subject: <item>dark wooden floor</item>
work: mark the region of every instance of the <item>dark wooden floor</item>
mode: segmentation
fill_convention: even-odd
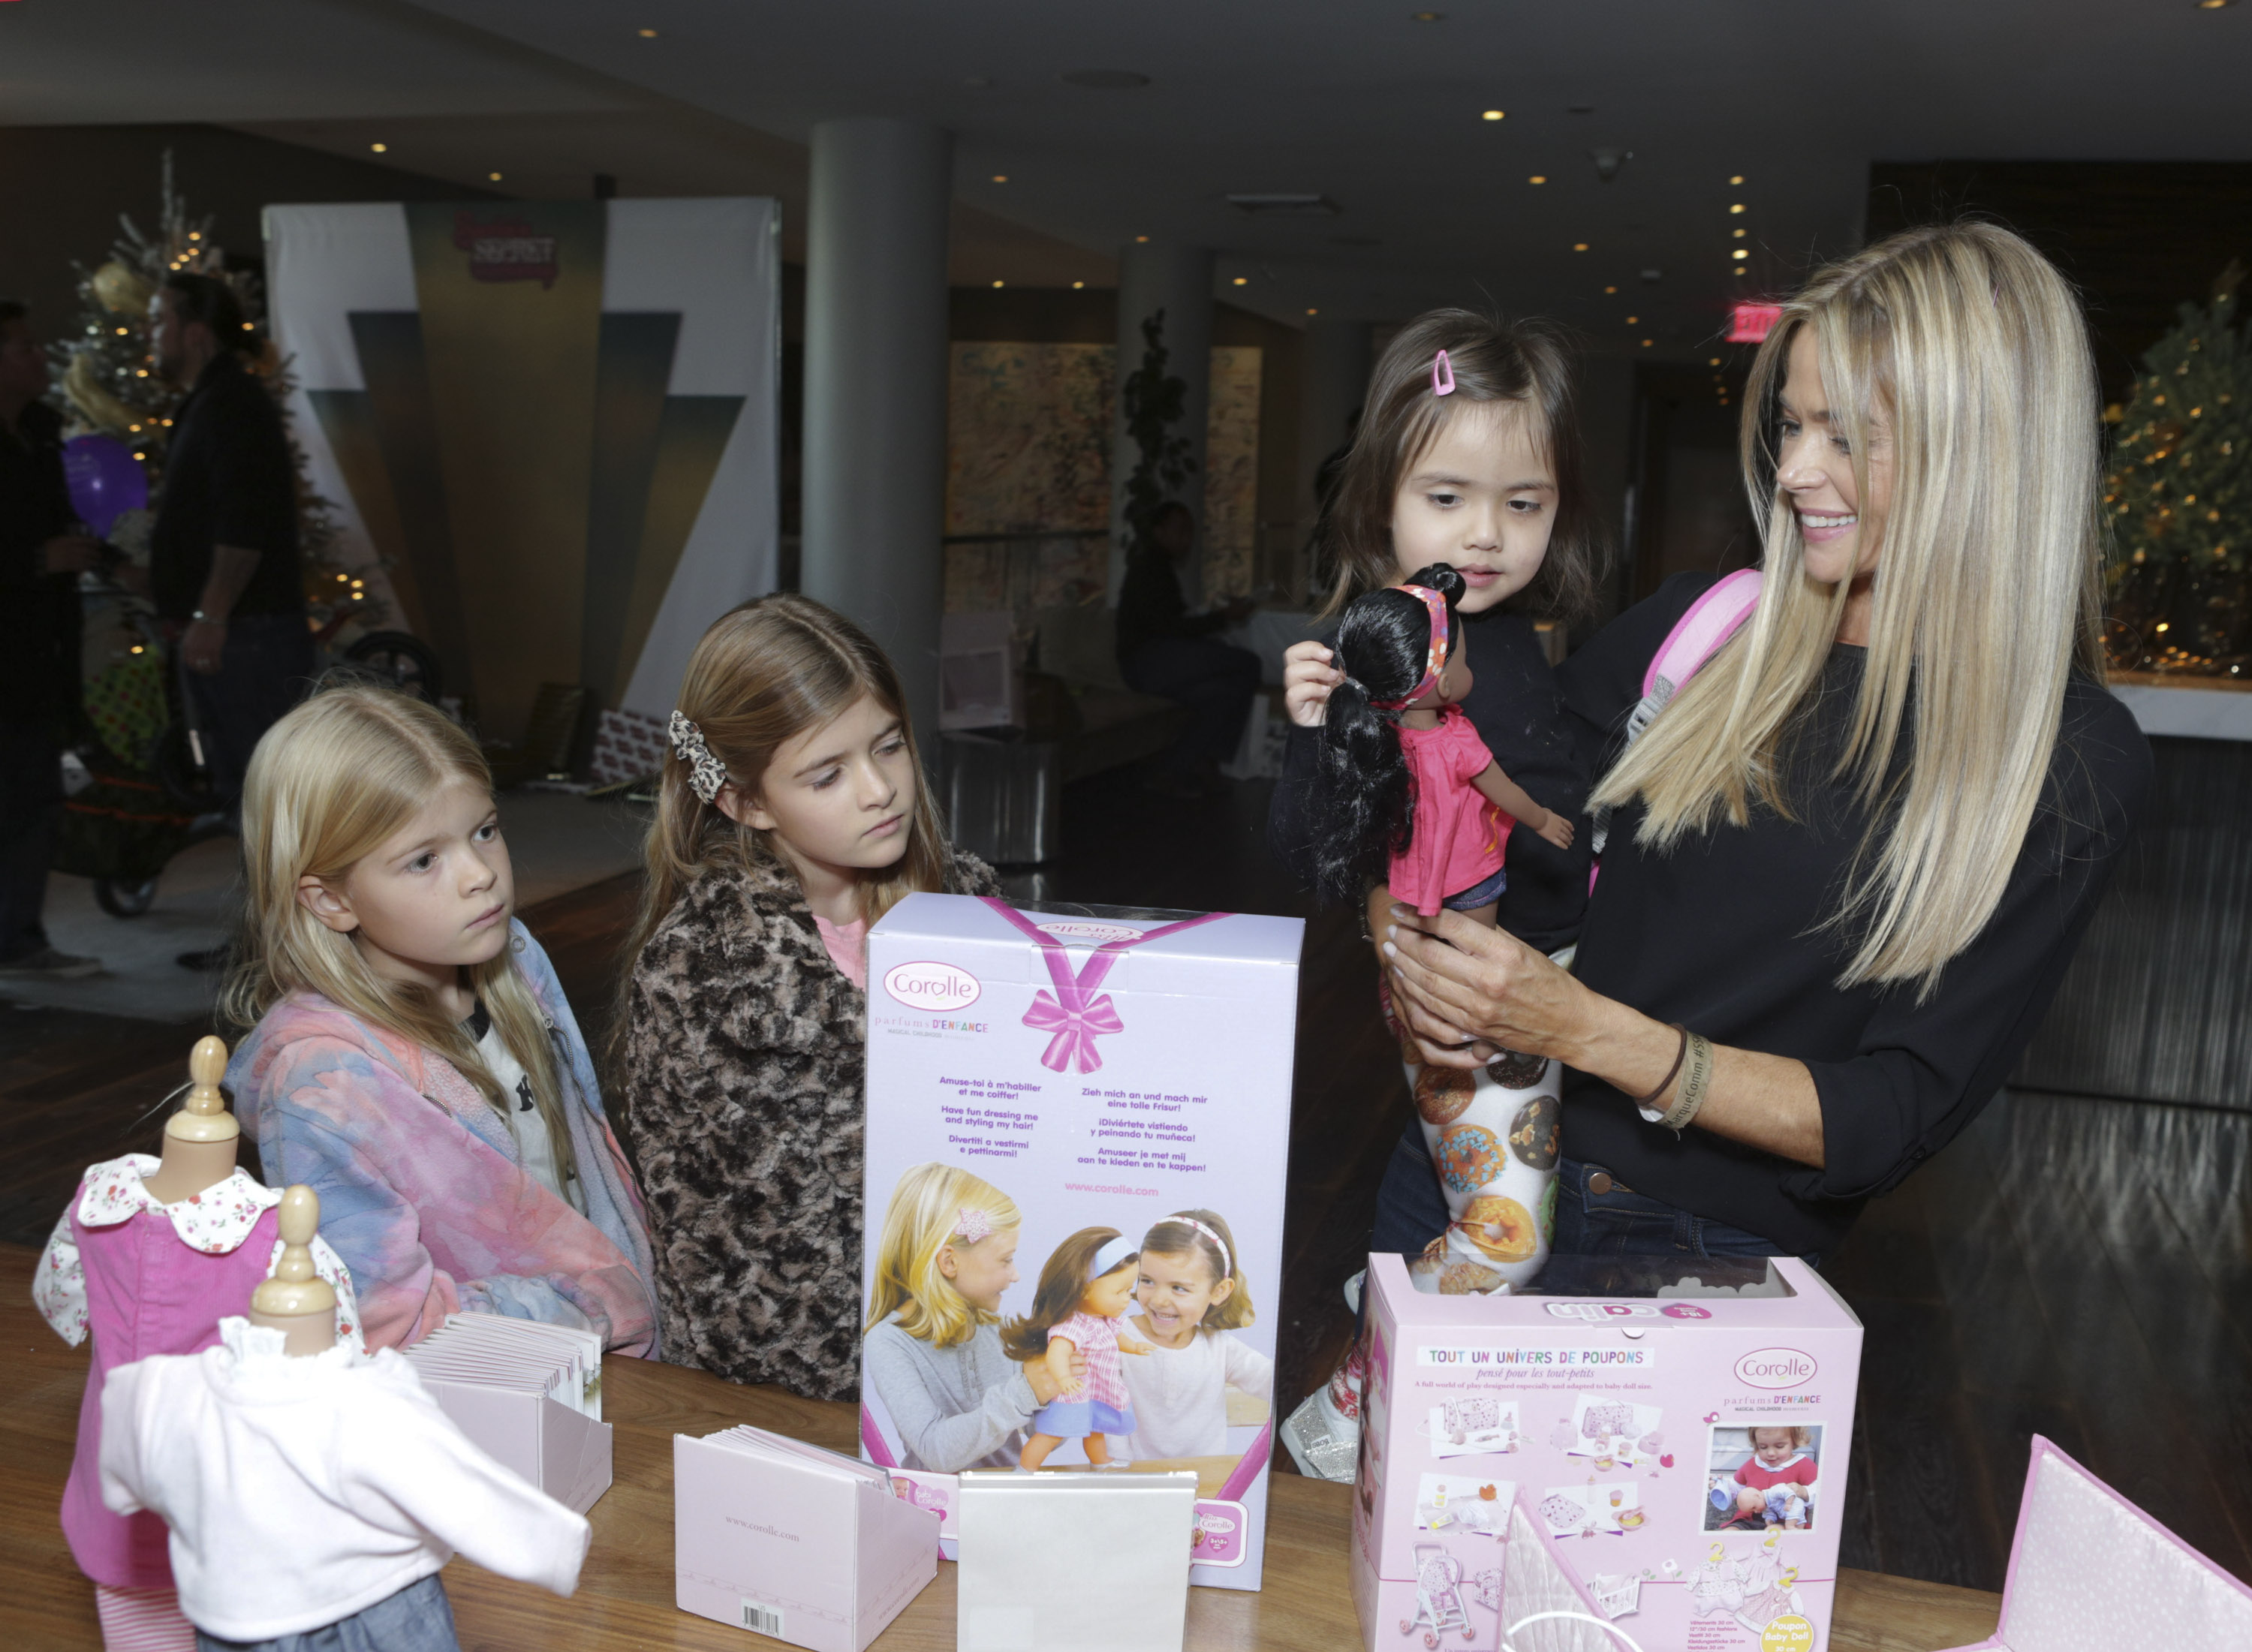
[[[2241,1577],[2252,1577],[2252,1114],[2018,1093],[2001,1098],[1963,1138],[1868,1213],[1828,1271],[1868,1327],[1844,1564],[1991,1590],[2002,1583],[2031,1433],[2044,1433]],[[1277,1310],[1279,1401],[1286,1407],[1329,1371],[1351,1331],[1338,1286],[1360,1264],[1381,1167],[1408,1113],[1395,1057],[1373,1005],[1373,965],[1348,914],[1314,914],[1261,847],[1267,788],[1248,784],[1201,804],[1158,800],[1114,774],[1067,788],[1062,859],[1011,892],[1074,900],[1300,913],[1311,920],[1302,979],[1283,1295]],[[49,1010],[0,1008],[0,1240],[41,1243],[83,1164],[155,1142],[163,1097],[182,1080],[193,1029]],[[545,903],[524,914],[550,952],[591,1037],[599,1036],[636,888],[627,877]]]

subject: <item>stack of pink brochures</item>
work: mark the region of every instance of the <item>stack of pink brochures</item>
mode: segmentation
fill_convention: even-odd
[[[2252,1648],[2252,1590],[2196,1551],[2040,1436],[2036,1435],[1997,1628],[1992,1638],[1950,1652],[2101,1652],[2133,1648],[2205,1649]]]
[[[884,1471],[846,1456],[747,1425],[701,1438],[674,1435],[677,1603],[681,1610],[754,1630],[817,1652],[861,1652],[935,1577],[939,1545],[939,1519],[906,1499]]]
[[[601,1341],[595,1332],[490,1315],[452,1315],[441,1328],[405,1351],[427,1390],[463,1433],[490,1455],[573,1510],[583,1513],[608,1489],[612,1480],[612,1429],[601,1419]]]

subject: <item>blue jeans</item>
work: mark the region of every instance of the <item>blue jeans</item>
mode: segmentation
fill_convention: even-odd
[[[194,704],[213,791],[230,814],[233,814],[253,751],[266,731],[301,699],[310,684],[315,667],[314,647],[305,617],[301,614],[240,616],[230,621],[218,673],[210,676],[186,670],[183,675]]]
[[[1600,1195],[1589,1190],[1589,1181],[1601,1168],[1567,1157],[1560,1164],[1553,1253],[1671,1257],[1769,1257],[1788,1253],[1767,1239],[1615,1185]],[[1450,1216],[1418,1122],[1411,1120],[1396,1145],[1380,1186],[1370,1250],[1414,1256],[1447,1229]],[[1819,1267],[1819,1256],[1807,1256],[1809,1266]]]

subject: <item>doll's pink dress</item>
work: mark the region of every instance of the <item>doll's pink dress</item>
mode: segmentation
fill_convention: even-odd
[[[1495,761],[1460,705],[1443,707],[1437,726],[1424,731],[1402,725],[1397,732],[1413,784],[1414,810],[1411,840],[1405,852],[1390,859],[1387,880],[1393,898],[1427,916],[1435,914],[1447,897],[1472,889],[1502,870],[1505,843],[1514,821],[1470,783]]]

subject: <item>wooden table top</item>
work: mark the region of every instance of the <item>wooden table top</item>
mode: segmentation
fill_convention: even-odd
[[[750,1423],[846,1452],[858,1447],[851,1406],[800,1399],[771,1387],[745,1387],[677,1367],[615,1357],[605,1364],[604,1411],[615,1431],[614,1485],[589,1513],[595,1537],[575,1595],[566,1601],[457,1560],[444,1573],[464,1649],[695,1649],[737,1652],[771,1642],[678,1610],[673,1606],[671,1438]],[[91,1585],[74,1567],[57,1520],[87,1368],[87,1350],[66,1348],[37,1315],[28,1295],[37,1254],[27,1247],[0,1246],[0,1383],[10,1397],[0,1431],[0,1637],[6,1645],[100,1649]],[[1191,1591],[1186,1644],[1193,1649],[1288,1648],[1292,1652],[1358,1652],[1361,1645],[1347,1582],[1349,1489],[1282,1473],[1272,1477],[1264,1590],[1255,1593],[1200,1588]],[[1849,1570],[1843,1574],[1832,1647],[1842,1652],[1932,1652],[1985,1639],[1997,1621],[1998,1596]],[[935,1581],[874,1644],[879,1652],[949,1652],[955,1643],[955,1567],[942,1561]]]

